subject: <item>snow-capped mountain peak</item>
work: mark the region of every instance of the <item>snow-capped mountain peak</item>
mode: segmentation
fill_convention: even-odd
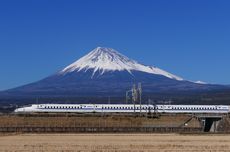
[[[110,71],[128,71],[131,75],[133,71],[139,71],[153,74],[162,75],[172,79],[180,80],[184,80],[183,79],[179,77],[153,66],[147,66],[140,64],[136,61],[129,58],[121,54],[117,51],[111,48],[99,47],[97,47],[89,53],[70,65],[63,69],[60,73],[63,74],[76,71],[82,71],[82,70],[86,71],[90,69],[93,69],[94,73],[93,71],[92,77],[93,76],[95,72],[99,72],[101,75],[105,72]]]

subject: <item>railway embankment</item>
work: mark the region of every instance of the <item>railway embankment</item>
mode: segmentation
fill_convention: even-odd
[[[76,114],[34,114],[32,115],[0,115],[0,132],[19,132],[50,133],[60,132],[67,133],[85,133],[89,132],[93,133],[102,132],[108,133],[112,132],[143,133],[153,133],[188,132],[192,132],[196,133],[198,132],[202,132],[202,127],[200,121],[190,115],[175,115],[163,115],[156,117],[150,117],[134,115],[102,115],[90,114],[86,115]]]
[[[128,115],[114,114],[110,115],[94,114],[82,114],[68,113],[64,114],[46,113],[41,114],[29,114],[25,115],[5,114],[0,114],[0,133],[100,133],[112,133],[116,132],[125,133],[202,133],[205,127],[201,119],[190,114],[164,114],[150,117],[145,115]],[[224,115],[221,120],[214,124],[216,134],[217,133],[230,133],[230,119],[228,115]]]

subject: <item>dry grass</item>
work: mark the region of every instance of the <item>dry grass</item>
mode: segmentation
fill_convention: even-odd
[[[91,151],[96,152],[104,152],[108,151],[115,152],[153,152],[230,152],[230,136],[224,135],[189,135],[167,134],[36,134],[12,135],[5,136],[0,136],[0,151],[8,151],[6,152],[23,151],[55,151],[70,152],[74,151],[85,152]]]
[[[67,117],[63,116],[51,117],[44,117],[38,116],[34,117],[12,116],[0,116],[0,127],[29,127],[33,126],[38,127],[142,127],[161,126],[163,127],[168,126],[172,126],[177,127],[184,123],[184,122],[190,118],[190,116],[183,115],[179,115],[177,116],[161,116],[161,117],[157,119],[153,119],[144,117],[140,118],[141,117],[124,117],[120,116],[98,117],[92,117],[94,116],[86,117]],[[189,122],[188,127],[199,127],[200,125],[198,121],[194,119],[193,120]]]

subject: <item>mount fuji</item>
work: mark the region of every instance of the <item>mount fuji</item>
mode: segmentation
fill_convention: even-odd
[[[24,97],[28,96],[33,97],[81,97],[98,96],[102,97],[115,96],[124,96],[125,92],[131,88],[134,83],[142,82],[143,94],[171,93],[169,94],[185,92],[197,92],[217,90],[226,88],[226,86],[205,84],[206,83],[198,83],[187,81],[184,79],[154,66],[148,66],[141,64],[134,60],[128,58],[112,48],[97,47],[86,55],[58,72],[48,77],[36,82],[1,92],[0,95],[9,96],[20,96]]]
[[[118,71],[123,72],[128,72],[130,75],[135,77],[132,72],[133,71],[137,71],[152,74],[161,75],[167,77],[171,79],[179,80],[179,81],[183,80],[183,79],[179,77],[153,66],[147,66],[140,64],[136,61],[129,58],[121,54],[115,50],[111,48],[98,47],[92,51],[88,54],[65,68],[59,74],[64,75],[73,72],[78,72],[82,71],[86,72],[89,71],[93,71],[91,78],[93,79],[94,75],[97,73],[96,77],[104,74],[107,72],[114,72]]]

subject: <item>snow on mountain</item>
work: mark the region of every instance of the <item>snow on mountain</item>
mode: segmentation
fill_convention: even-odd
[[[201,81],[197,81],[193,83],[202,84],[208,84],[205,82]]]
[[[177,76],[167,72],[154,66],[146,66],[137,62],[137,61],[130,59],[127,57],[121,54],[115,50],[111,48],[99,47],[97,47],[89,53],[70,65],[63,69],[60,73],[60,74],[64,74],[77,71],[77,72],[82,71],[93,70],[92,78],[96,72],[99,72],[101,76],[102,74],[108,71],[128,71],[131,75],[133,71],[139,71],[154,74],[160,75],[173,79],[177,80],[182,81],[183,79]]]

